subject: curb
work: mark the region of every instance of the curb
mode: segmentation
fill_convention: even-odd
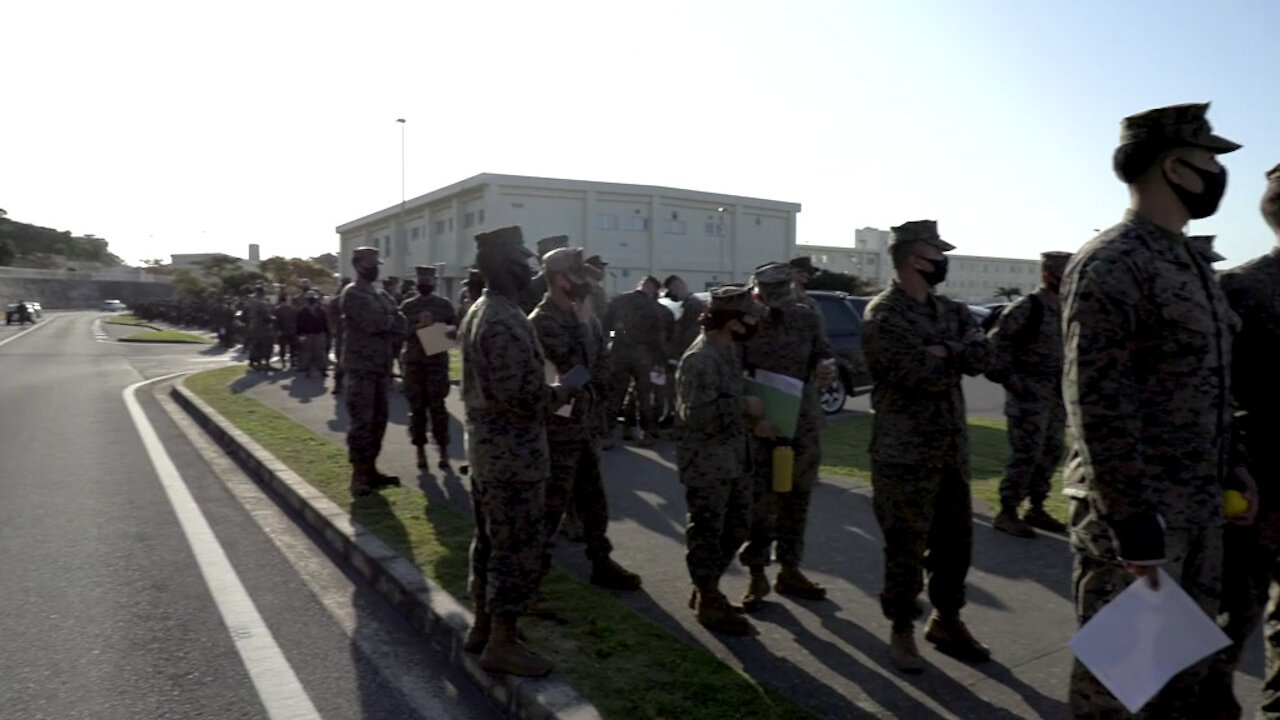
[[[464,605],[366,529],[335,504],[191,392],[181,380],[171,387],[170,396],[240,467],[322,537],[346,562],[349,568],[363,578],[417,630],[421,632],[483,692],[513,717],[523,720],[591,720],[601,718],[599,710],[567,684],[552,678],[533,679],[491,674],[481,669],[477,658],[462,651],[463,638],[475,617]]]

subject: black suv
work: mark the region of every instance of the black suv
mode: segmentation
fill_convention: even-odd
[[[808,291],[807,296],[813,300],[821,312],[823,317],[828,341],[839,360],[839,376],[838,380],[819,390],[819,401],[824,412],[828,414],[838,414],[843,408],[846,398],[861,395],[870,391],[872,385],[861,343],[862,323],[861,310],[866,304],[865,299],[856,298],[845,293],[832,291]]]

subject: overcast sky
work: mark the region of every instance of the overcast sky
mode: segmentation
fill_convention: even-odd
[[[1218,132],[1246,146],[1223,160],[1232,174],[1220,214],[1191,226],[1195,234],[1216,234],[1228,266],[1265,252],[1273,243],[1256,210],[1265,170],[1280,162],[1274,70],[1280,66],[1280,2],[1225,0],[1214,7],[1187,0],[1019,0],[748,1],[304,3],[268,0],[209,3],[71,2],[46,0],[8,5],[0,48],[0,205],[14,219],[106,237],[128,262],[180,252],[220,251],[241,255],[256,241],[267,255],[310,256],[337,249],[336,225],[400,202],[400,117],[407,118],[407,187],[410,198],[482,172],[653,184],[800,202],[799,242],[851,245],[854,228],[933,218],[960,253],[1032,258],[1045,249],[1074,249],[1120,216],[1127,196],[1109,168],[1123,115],[1178,102],[1213,101],[1210,118]]]

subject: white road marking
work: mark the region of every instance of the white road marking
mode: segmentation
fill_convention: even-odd
[[[110,342],[110,338],[103,328],[104,318],[96,318],[92,325],[92,332],[96,341],[101,342]]]
[[[30,327],[4,339],[0,339],[0,347],[42,327],[44,327],[58,318],[55,317],[35,323]]]
[[[203,577],[269,717],[273,720],[317,720],[321,717],[248,594],[198,505],[141,407],[136,395],[138,389],[144,385],[176,377],[185,373],[174,374],[135,383],[123,390],[123,399],[152,464],[178,519]]]

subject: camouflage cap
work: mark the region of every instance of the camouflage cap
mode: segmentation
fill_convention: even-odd
[[[1210,235],[1203,235],[1201,236],[1188,236],[1187,241],[1192,248],[1212,263],[1220,262],[1226,259],[1212,247],[1216,236]]]
[[[787,264],[793,269],[802,271],[811,275],[816,274],[818,269],[813,265],[811,256],[800,256],[791,259]]]
[[[541,257],[544,276],[549,273],[566,274],[573,282],[585,282],[599,280],[601,275],[599,270],[584,262],[582,248],[564,248],[552,249]]]
[[[436,279],[436,269],[434,266],[424,265],[419,265],[414,267],[417,281],[432,280]]]
[[[602,270],[609,264],[599,255],[594,255],[585,259],[585,263],[598,269]]]
[[[1062,274],[1073,255],[1072,253],[1061,251],[1046,251],[1041,254],[1041,268],[1057,274]]]
[[[742,285],[732,284],[713,288],[709,293],[710,297],[709,310],[738,311],[755,316],[761,314],[761,306],[753,299],[749,289]]]
[[[784,283],[790,283],[793,278],[791,266],[778,262],[774,262],[763,265],[756,269],[753,278],[756,285],[760,285]]]
[[[391,285],[400,282],[400,278],[397,276],[388,276],[383,279],[383,285]]]
[[[556,249],[568,247],[569,239],[567,235],[558,235],[540,239],[537,243],[537,256],[543,257],[550,252]]]
[[[375,262],[383,264],[379,257],[380,253],[377,247],[365,246],[355,248],[352,252],[352,263],[361,261],[368,262]]]
[[[1280,183],[1280,164],[1268,171],[1265,175],[1268,184],[1275,184]]]
[[[1239,149],[1241,145],[1214,134],[1206,116],[1210,103],[1191,103],[1151,109],[1125,118],[1121,124],[1120,145],[1143,143],[1165,148],[1188,147],[1200,147],[1218,154],[1228,153]]]
[[[912,242],[923,242],[932,246],[944,253],[954,250],[955,246],[941,239],[938,233],[936,220],[919,220],[907,222],[891,228],[890,233],[890,247],[901,243]]]
[[[504,249],[516,251],[527,257],[532,257],[534,253],[524,246],[522,233],[519,226],[510,226],[476,234],[474,239],[478,250],[495,250]]]

